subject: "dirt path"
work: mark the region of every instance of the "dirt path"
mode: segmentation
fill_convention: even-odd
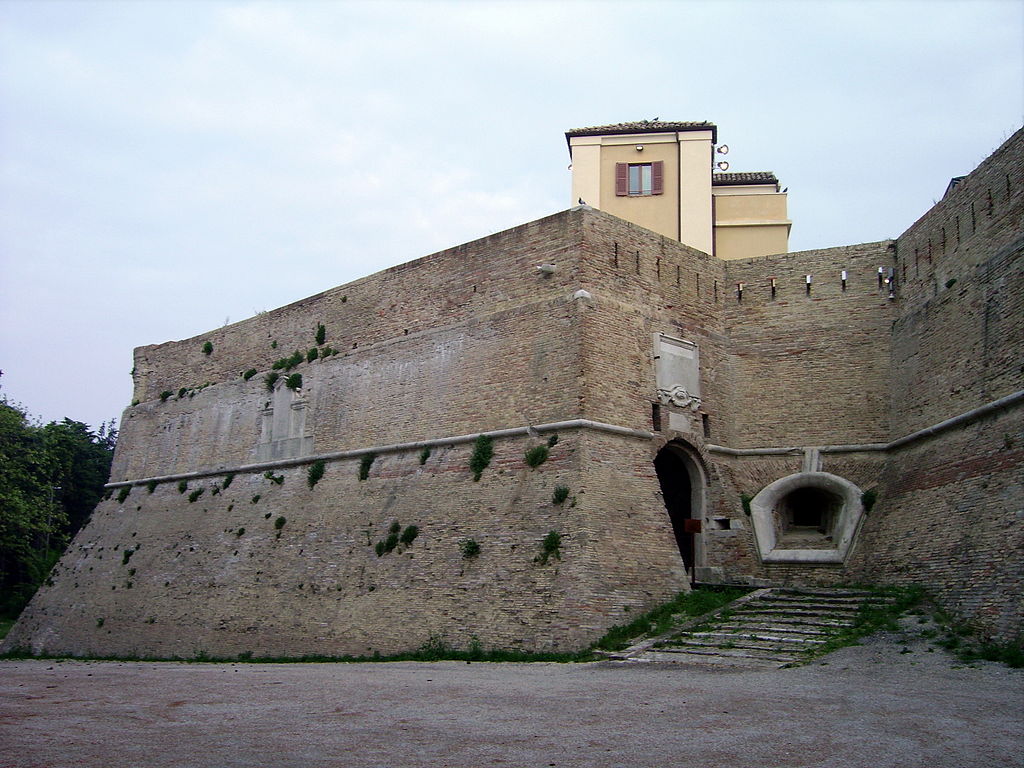
[[[845,649],[812,666],[780,670],[708,669],[686,665],[429,663],[268,665],[22,661],[0,661],[0,767],[5,768],[86,768],[187,766],[296,768],[382,766],[700,766],[957,767],[1024,766],[1024,671],[984,662],[969,666],[917,642],[907,654],[904,639],[879,637],[862,646]]]

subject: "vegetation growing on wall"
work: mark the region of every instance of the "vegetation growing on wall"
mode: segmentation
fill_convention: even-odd
[[[289,371],[299,365],[305,360],[305,356],[300,351],[296,350],[290,357],[279,359],[272,364],[272,369],[279,370]]]
[[[326,464],[324,460],[317,460],[308,467],[307,474],[307,482],[310,488],[313,488],[322,478],[325,472]]]
[[[550,558],[561,559],[561,535],[556,531],[552,530],[546,535],[541,544],[541,552],[534,560],[542,565],[546,564]]]
[[[877,501],[878,495],[876,489],[870,489],[863,492],[861,498],[862,506],[865,512],[870,512]]]
[[[562,504],[568,497],[570,490],[566,485],[557,485],[553,492],[552,499],[552,503],[556,505]]]
[[[147,490],[149,494],[154,493],[158,483],[156,480],[149,480],[147,483]]]
[[[481,549],[480,545],[474,539],[466,539],[460,543],[460,549],[463,559],[473,559],[479,556]]]
[[[431,448],[425,447],[419,452],[419,464],[424,465],[431,455]]]
[[[263,477],[273,483],[278,485],[282,485],[284,481],[284,474],[276,475],[270,470],[268,470],[264,473]]]
[[[242,376],[245,381],[249,380],[257,374],[257,370],[254,368],[250,368],[243,373]]]
[[[120,489],[118,493],[117,498],[118,503],[123,504],[128,497],[131,490],[131,486],[125,486]]]
[[[308,350],[306,354],[306,358],[307,362],[312,362],[319,358],[319,350],[315,347],[313,347]]]
[[[273,392],[280,375],[277,371],[271,371],[264,376],[264,380],[267,390]]]
[[[493,456],[493,440],[490,436],[481,434],[476,440],[474,444],[474,448],[470,458],[469,467],[473,474],[474,481],[479,481],[483,472],[489,465]]]
[[[166,390],[160,393],[159,398],[163,403],[170,398],[174,393],[168,390]]]
[[[386,538],[377,542],[374,547],[377,557],[381,557],[393,551],[401,545],[404,545],[407,549],[419,535],[419,527],[415,525],[408,526],[403,530],[400,522],[396,520],[391,524],[388,534]]]
[[[285,386],[290,390],[295,391],[301,388],[303,383],[303,377],[301,373],[294,373],[287,376],[285,382]]]
[[[545,462],[549,455],[549,449],[547,445],[538,445],[530,448],[526,451],[524,456],[526,464],[532,468],[536,468]]]
[[[368,478],[370,470],[376,458],[376,453],[367,453],[361,457],[358,475],[360,481],[365,480]]]
[[[315,336],[315,340],[317,345],[324,345],[326,338],[326,327],[322,323],[318,323],[316,332]]]
[[[205,488],[201,487],[189,493],[188,499],[189,503],[193,503],[204,493],[204,489]]]
[[[211,341],[206,341],[202,347],[202,353],[208,356],[212,354],[214,348]]]

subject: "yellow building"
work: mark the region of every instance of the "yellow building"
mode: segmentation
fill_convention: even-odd
[[[723,259],[734,259],[787,252],[791,223],[787,216],[786,192],[781,191],[777,178],[771,172],[727,173],[723,157],[729,148],[717,144],[717,126],[707,122],[644,121],[577,129],[565,132],[572,161],[572,200],[597,208]]]

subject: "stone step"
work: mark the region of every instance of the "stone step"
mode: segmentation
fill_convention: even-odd
[[[787,587],[777,587],[772,590],[771,595],[783,595],[816,596],[831,597],[842,597],[869,598],[890,599],[883,595],[867,590],[833,588],[809,588]]]
[[[878,601],[868,601],[856,598],[842,599],[810,598],[805,598],[794,596],[778,596],[766,595],[753,602],[758,603],[785,606],[791,605],[796,606],[835,608],[849,610],[860,610],[864,604],[883,604]]]
[[[856,614],[819,611],[784,609],[777,609],[761,607],[752,607],[735,611],[726,618],[730,621],[745,621],[749,619],[763,619],[778,620],[783,623],[791,623],[805,621],[823,623],[842,623],[851,624]]]
[[[696,632],[681,636],[679,640],[697,640],[702,641],[706,640],[720,643],[756,641],[790,644],[797,646],[802,644],[819,645],[828,642],[821,638],[800,637],[791,635],[763,633],[744,630],[739,632],[722,632],[718,631],[704,632]]]
[[[886,601],[891,602],[893,598],[888,596],[870,593],[856,594],[827,592],[823,591],[813,592],[803,592],[792,590],[774,590],[762,595],[761,599],[800,599],[823,600],[854,601]]]
[[[744,658],[777,661],[781,663],[791,663],[801,660],[799,655],[774,652],[762,651],[755,649],[726,649],[695,646],[691,647],[653,649],[653,653],[679,655],[688,655],[696,657],[709,657]]]
[[[802,622],[797,624],[787,625],[782,625],[772,622],[729,622],[715,626],[721,631],[734,633],[739,632],[763,632],[821,637],[834,634],[836,627],[831,625],[827,627],[812,626]]]

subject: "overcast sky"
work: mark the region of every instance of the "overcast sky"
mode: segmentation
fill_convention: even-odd
[[[571,204],[566,129],[642,119],[716,122],[734,171],[773,170],[788,189],[793,251],[896,237],[941,197],[950,177],[968,172],[1020,126],[1024,112],[1024,2],[1002,2],[513,2],[113,3],[3,0],[0,11],[0,392],[46,422],[67,417],[94,425],[119,416],[130,401],[133,347],[186,338],[412,259],[564,209]]]

